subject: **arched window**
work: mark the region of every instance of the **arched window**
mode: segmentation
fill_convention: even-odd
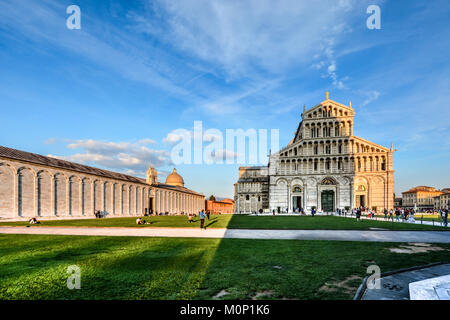
[[[246,195],[246,200],[249,200],[249,195]]]

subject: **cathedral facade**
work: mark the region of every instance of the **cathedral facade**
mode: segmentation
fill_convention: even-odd
[[[320,212],[333,212],[339,209],[348,209],[363,206],[379,212],[393,207],[394,194],[393,146],[389,149],[354,135],[353,128],[355,112],[351,105],[347,106],[331,100],[327,91],[325,100],[312,108],[304,111],[294,137],[288,145],[276,153],[270,155],[268,165],[261,167],[240,167],[239,172],[239,179],[235,186],[235,213],[264,212],[297,212],[303,210],[310,213],[313,208]]]

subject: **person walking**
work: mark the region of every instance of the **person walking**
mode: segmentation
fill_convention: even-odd
[[[203,229],[207,230],[206,229],[206,227],[204,227],[205,215],[204,209],[203,211],[202,209],[199,213],[199,215],[201,222],[200,228]]]
[[[209,209],[206,213],[206,215],[209,221],[210,219],[210,212]]]
[[[446,209],[444,210],[443,219],[444,224],[447,228],[448,222],[448,209]]]
[[[384,219],[387,220],[388,212],[388,211],[385,207],[384,209]]]
[[[358,208],[356,212],[356,219],[357,221],[361,221],[361,212],[362,214],[361,208]]]

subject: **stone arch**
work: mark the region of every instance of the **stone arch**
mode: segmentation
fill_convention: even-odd
[[[25,167],[20,167],[17,171],[17,212],[18,216],[28,217],[35,216],[35,191],[36,173],[32,168],[23,166]]]
[[[92,206],[93,202],[93,191],[92,193],[93,188],[92,181],[89,177],[85,177],[81,179],[80,192],[80,201],[81,215],[92,215],[94,210]]]
[[[122,184],[121,187],[121,197],[120,195],[121,201],[120,207],[121,209],[121,214],[124,215],[128,213],[128,187],[126,184]]]
[[[134,186],[130,185],[128,187],[128,202],[127,200],[128,209],[127,213],[130,215],[132,214],[133,210],[133,198],[134,196],[133,187]]]
[[[92,185],[93,190],[92,194],[93,198],[93,202],[92,200],[93,206],[93,210],[94,212],[99,211],[97,210],[103,211],[103,207],[102,202],[103,201],[102,197],[102,193],[103,183],[101,180],[97,179],[96,178],[93,182],[93,187]]]
[[[136,195],[135,212],[136,214],[140,214],[142,212],[141,207],[142,204],[141,199],[142,195],[141,194],[141,188],[138,186],[136,186]]]
[[[323,178],[320,183],[322,185],[337,185],[338,183],[334,177],[330,177],[328,176],[324,178]]]
[[[56,172],[53,177],[53,200],[52,198],[53,203],[54,215],[62,216],[67,214],[66,209],[67,204],[66,202],[67,192],[68,180],[65,174],[60,172]]]
[[[73,216],[77,216],[81,215],[81,209],[80,211],[81,203],[81,179],[78,175],[73,175],[68,178],[68,198],[67,196],[68,202],[67,206],[68,208],[68,215]]]
[[[53,180],[52,175],[48,170],[44,169],[37,172],[37,215],[42,216],[53,215],[52,208],[52,182]]]
[[[109,214],[112,213],[112,185],[110,181],[104,181],[103,184],[103,208],[102,210]]]
[[[120,186],[118,182],[114,182],[113,184],[112,182],[112,214],[115,215],[119,212],[120,212]]]
[[[0,163],[0,194],[2,195],[0,198],[0,217],[14,217],[14,187],[15,183],[14,179],[15,175],[13,174],[17,171],[13,167],[6,163]]]

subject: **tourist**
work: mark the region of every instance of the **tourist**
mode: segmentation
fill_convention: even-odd
[[[407,221],[410,223],[415,223],[414,214],[411,212],[409,215],[409,217]]]
[[[314,206],[311,210],[311,213],[314,218],[315,212],[315,208]]]
[[[361,208],[358,208],[356,211],[356,219],[357,221],[361,221],[361,212],[362,214]]]
[[[189,223],[192,223],[193,221],[193,214],[189,213],[188,215],[188,219]]]
[[[39,221],[34,217],[29,220],[29,224],[38,224],[41,222]]]
[[[206,229],[206,227],[204,227],[205,216],[205,212],[203,210],[199,212],[199,215],[201,222],[200,228],[203,229],[207,230]]]
[[[390,209],[389,214],[389,219],[392,220],[393,220],[393,209]]]
[[[447,227],[448,223],[448,209],[445,209],[443,213],[443,221],[445,226]]]
[[[136,224],[138,225],[142,225],[143,223],[142,217],[141,219],[140,217],[136,219]]]
[[[273,216],[275,216],[275,209],[273,209],[272,212],[273,212]]]
[[[384,209],[384,219],[387,220],[388,218],[388,211],[385,207]]]
[[[396,215],[396,221],[399,221],[400,212],[399,209],[396,209],[395,213]]]
[[[206,213],[206,215],[209,221],[210,219],[210,212],[209,209]]]

